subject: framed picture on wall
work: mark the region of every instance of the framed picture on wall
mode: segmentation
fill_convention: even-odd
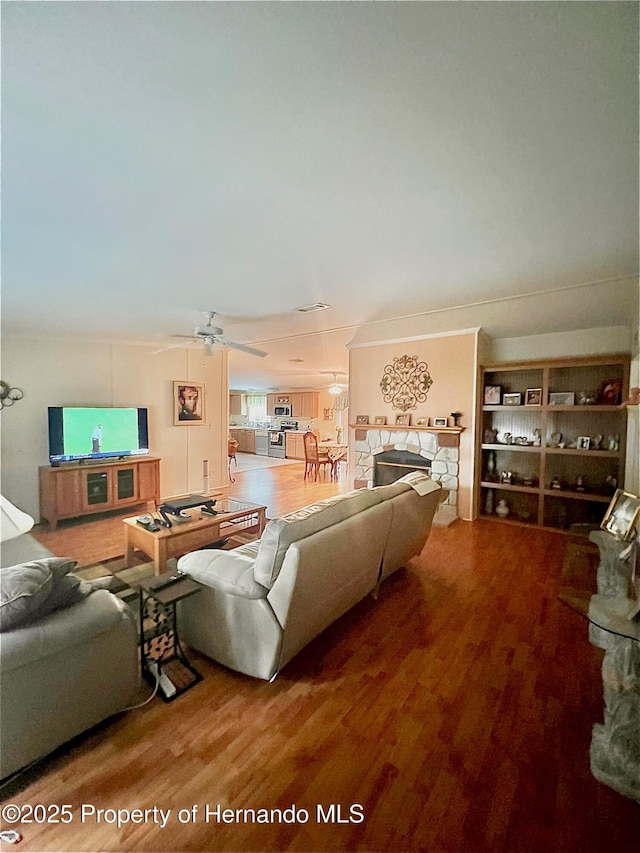
[[[173,388],[174,425],[201,425],[205,423],[206,414],[205,407],[205,384],[188,381],[174,381]]]
[[[356,424],[360,425],[364,425],[369,424],[369,416],[367,415],[357,415],[356,418]]]
[[[410,425],[411,418],[410,414],[398,414],[395,421],[396,425]]]
[[[386,425],[387,421],[387,420],[386,416],[375,416],[374,420],[374,424],[379,425]]]
[[[433,422],[433,427],[448,427],[448,417],[434,417]]]

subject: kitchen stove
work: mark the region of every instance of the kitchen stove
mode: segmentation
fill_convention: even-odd
[[[298,422],[292,421],[286,421],[282,420],[278,429],[273,429],[269,430],[268,457],[285,458],[286,453],[285,444],[285,439],[286,431],[298,429]]]

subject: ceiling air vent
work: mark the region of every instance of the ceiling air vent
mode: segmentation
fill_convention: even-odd
[[[306,313],[316,311],[325,310],[331,307],[324,303],[320,303],[318,302],[305,306],[295,309],[296,311]]]

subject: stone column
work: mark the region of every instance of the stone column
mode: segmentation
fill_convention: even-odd
[[[629,548],[629,543],[621,543],[606,531],[594,531],[589,538],[598,544],[601,560],[597,575],[598,593],[592,597],[589,606],[589,639],[593,645],[605,651],[602,667],[604,695],[604,724],[593,725],[590,755],[591,770],[595,778],[622,794],[640,802],[640,623],[628,617],[636,602],[633,592],[633,577],[636,555],[635,548],[631,548],[627,562],[619,556]]]

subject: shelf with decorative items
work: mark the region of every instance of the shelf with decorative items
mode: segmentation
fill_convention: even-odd
[[[599,526],[607,505],[624,476],[627,411],[623,404],[629,390],[629,356],[623,353],[606,356],[492,365],[483,367],[478,406],[480,428],[477,447],[476,482],[477,503],[480,516],[537,525],[572,532],[584,532]]]

